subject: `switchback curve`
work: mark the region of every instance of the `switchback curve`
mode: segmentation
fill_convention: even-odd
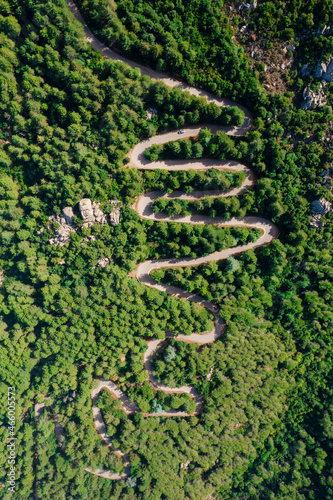
[[[153,144],[160,144],[179,139],[177,131],[161,134],[137,144],[129,153],[130,165],[139,169],[194,170],[205,170],[213,167],[220,170],[243,171],[247,174],[242,186],[225,192],[217,191],[184,193],[176,191],[168,195],[160,192],[151,192],[143,194],[133,206],[141,218],[152,220],[174,221],[193,224],[214,224],[219,226],[256,228],[261,230],[261,235],[257,241],[227,249],[197,258],[162,259],[140,263],[131,275],[146,285],[180,298],[195,302],[209,310],[214,315],[214,327],[211,331],[200,334],[195,333],[188,336],[179,335],[174,338],[178,341],[192,342],[201,345],[214,342],[224,331],[224,323],[216,306],[199,295],[190,293],[177,287],[157,283],[150,275],[153,270],[168,267],[194,266],[220,260],[269,243],[279,235],[278,228],[271,222],[263,218],[255,217],[233,218],[227,221],[221,218],[196,215],[171,217],[163,213],[154,213],[151,208],[155,200],[162,195],[168,198],[195,200],[207,195],[224,197],[242,194],[254,184],[255,176],[249,168],[236,162],[216,162],[208,159],[193,161],[163,161],[150,163],[144,156],[144,151]],[[236,106],[244,111],[245,117],[244,124],[239,127],[227,127],[216,125],[204,125],[187,127],[181,139],[197,136],[202,127],[209,128],[213,133],[222,130],[232,136],[242,136],[250,129],[252,121],[251,112],[244,107],[227,99],[217,97],[210,93],[190,86],[169,76],[144,67],[119,55],[101,43],[90,30],[72,0],[66,0],[70,10],[83,26],[86,37],[93,48],[105,57],[127,64],[133,68],[139,68],[142,74],[163,82],[170,87],[178,87],[198,97],[203,97],[219,106],[227,107]],[[95,428],[104,442],[119,456],[124,459],[125,469],[123,475],[113,474],[109,471],[86,468],[87,471],[108,479],[124,479],[130,475],[130,465],[128,455],[114,449],[110,438],[106,432],[106,427],[100,410],[97,406],[97,400],[102,389],[109,390],[122,404],[122,408],[128,415],[140,411],[112,381],[101,379],[97,388],[92,390],[93,416]],[[193,397],[196,403],[195,415],[202,411],[203,401],[195,387],[170,388],[158,382],[152,373],[152,357],[163,340],[154,339],[149,342],[144,357],[144,365],[151,383],[155,388],[168,393],[186,393]],[[144,414],[148,416],[188,416],[188,413],[168,411],[162,414]],[[62,431],[61,427],[56,434],[58,439]],[[174,336],[170,332],[166,331],[166,337]]]

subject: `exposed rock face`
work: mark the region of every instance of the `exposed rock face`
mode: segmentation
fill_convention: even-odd
[[[111,225],[118,225],[120,221],[120,201],[118,200],[113,200],[109,201],[114,207],[112,212],[109,216]]]
[[[82,219],[84,220],[83,227],[90,227],[95,223],[103,225],[107,224],[116,225],[120,222],[120,200],[109,200],[109,203],[113,205],[113,210],[111,214],[104,214],[100,208],[100,204],[84,197],[79,203],[79,209]],[[52,222],[56,222],[61,225],[55,232],[55,236],[49,240],[49,243],[56,246],[63,246],[69,242],[71,233],[77,231],[77,228],[73,221],[73,217],[74,215],[72,207],[65,207],[60,216],[53,215],[48,218]],[[81,240],[84,241],[95,240],[94,235]],[[41,234],[44,229],[42,228],[37,234]]]
[[[324,35],[329,34],[331,29],[329,25],[325,25],[324,27],[319,27],[316,33],[316,36]]]
[[[214,370],[215,365],[213,365],[210,369],[210,370],[206,377],[208,378],[206,379],[210,381],[212,377]]]
[[[305,77],[310,75],[309,64],[307,63],[308,64],[304,64],[300,71],[301,76]]]
[[[321,220],[322,216],[326,214],[331,211],[332,211],[332,203],[323,198],[322,199],[313,201],[311,204],[311,216],[310,227],[320,227],[324,225],[322,221]]]
[[[157,116],[158,114],[157,110],[153,108],[148,108],[146,111],[146,118],[147,120],[151,120],[153,116]]]
[[[256,9],[258,4],[258,0],[253,0],[253,2],[251,3],[243,2],[238,8],[239,11],[243,11],[252,10]]]
[[[107,224],[107,219],[105,214],[101,211],[99,207],[99,203],[93,202],[89,199],[82,199],[79,203],[79,208],[81,216],[84,221],[83,227],[90,227],[96,223],[104,225]]]
[[[317,78],[321,78],[326,71],[327,69],[327,67],[325,63],[318,62],[314,71],[314,77]]]
[[[322,107],[325,103],[326,96],[324,92],[324,85],[325,84],[321,83],[318,92],[313,92],[309,86],[304,89],[303,94],[303,101],[301,105],[302,109],[306,110],[310,109],[314,109],[318,107]]]
[[[315,68],[314,73],[314,77],[317,78],[321,78],[326,81],[328,82],[332,82],[333,80],[333,55],[326,63],[320,62],[318,62]]]
[[[101,267],[103,268],[107,266],[107,265],[111,260],[111,258],[109,257],[104,257],[106,258],[102,258],[98,259],[97,263],[97,267]]]
[[[71,207],[65,207],[62,211],[62,216],[66,221],[66,223],[72,225],[73,223],[73,215],[74,217],[73,208]]]
[[[66,395],[63,399],[63,401],[64,403],[71,402],[76,398],[76,392],[78,391],[74,390],[71,395],[70,397],[70,395]]]
[[[332,82],[333,80],[333,57],[331,57],[331,58],[327,65],[327,69],[325,73],[323,74],[323,78],[325,81]]]
[[[331,168],[322,172],[320,175],[322,177],[322,181],[321,184],[322,184],[333,193],[333,169]]]
[[[96,236],[92,235],[88,236],[84,238],[82,238],[80,243],[88,242],[92,241],[96,241]]]
[[[73,209],[70,207],[65,207],[62,212],[60,216],[50,216],[49,219],[52,222],[57,222],[61,226],[55,230],[55,236],[49,240],[49,243],[55,246],[63,246],[69,242],[71,233],[76,231],[76,227],[73,222]]]

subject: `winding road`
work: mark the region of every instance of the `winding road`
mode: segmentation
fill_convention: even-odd
[[[255,183],[255,177],[252,171],[244,165],[230,161],[219,162],[207,159],[192,161],[183,160],[150,162],[144,157],[144,151],[153,144],[160,144],[179,139],[178,130],[155,136],[136,145],[129,153],[130,166],[140,169],[194,170],[206,170],[213,167],[220,170],[244,171],[247,176],[241,188],[234,188],[224,192],[218,191],[198,191],[188,194],[178,191],[168,194],[157,192],[149,192],[142,195],[133,206],[141,218],[159,221],[174,221],[193,224],[214,224],[219,226],[256,228],[261,230],[261,235],[257,241],[212,253],[204,257],[150,260],[140,264],[130,275],[146,285],[180,298],[194,302],[204,307],[214,315],[214,327],[211,331],[200,334],[194,333],[188,336],[182,335],[175,336],[175,340],[196,343],[200,345],[214,342],[224,331],[224,323],[216,306],[202,297],[176,287],[157,283],[150,275],[153,270],[164,268],[194,266],[224,259],[250,249],[254,249],[271,242],[279,233],[278,228],[270,221],[257,217],[233,218],[227,221],[219,217],[212,217],[197,215],[169,217],[164,213],[154,213],[151,206],[157,198],[161,196],[180,199],[195,200],[207,195],[224,197],[242,194]],[[65,0],[77,20],[82,23],[86,37],[92,47],[105,57],[127,64],[133,68],[139,68],[142,75],[146,75],[171,87],[178,87],[196,96],[206,98],[208,102],[213,102],[219,106],[236,106],[244,111],[245,117],[244,125],[238,127],[226,127],[215,125],[203,125],[213,133],[221,129],[230,135],[241,136],[249,130],[252,122],[252,117],[249,110],[227,99],[219,98],[208,92],[187,85],[164,74],[156,72],[120,56],[102,44],[91,32],[72,0]],[[97,406],[97,400],[102,390],[106,389],[121,401],[122,409],[129,415],[140,411],[112,381],[101,379],[97,388],[92,390],[93,416],[95,428],[104,442],[124,461],[126,471],[121,475],[105,470],[93,470],[88,467],[84,470],[108,479],[119,480],[130,476],[131,471],[128,455],[114,449],[110,438],[107,434],[101,411]],[[157,389],[169,393],[188,393],[196,402],[195,414],[201,413],[203,406],[203,401],[197,390],[192,385],[173,389],[158,382],[153,374],[152,363],[153,355],[164,340],[153,339],[148,343],[143,362],[151,384]],[[182,139],[197,136],[202,126],[195,125],[185,129]],[[161,414],[145,414],[145,416],[190,416],[186,413],[171,410]],[[56,436],[65,450],[62,436],[63,432],[55,414],[54,418],[57,428]],[[39,416],[44,405],[42,402],[36,410]],[[171,337],[172,333],[166,330],[166,337]]]

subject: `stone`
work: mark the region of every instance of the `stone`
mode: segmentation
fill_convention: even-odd
[[[148,108],[146,111],[146,118],[147,120],[151,120],[154,116],[158,116],[158,113],[156,109],[152,108]]]
[[[57,223],[61,226],[55,230],[55,236],[49,239],[49,243],[55,246],[63,246],[69,242],[71,233],[76,231],[75,225],[67,223],[65,218],[60,216],[50,216],[48,221]]]
[[[82,219],[84,220],[83,227],[90,227],[96,223],[103,225],[107,224],[116,225],[120,222],[120,200],[108,200],[114,207],[111,214],[105,214],[100,208],[100,203],[92,201],[87,198],[85,198],[79,201],[79,209]],[[63,246],[70,241],[70,233],[78,231],[73,221],[74,212],[72,207],[65,207],[60,216],[55,215],[49,216],[49,221],[58,223],[59,227],[55,231],[55,235],[49,241],[50,244],[57,246]],[[97,240],[95,236],[89,236],[81,240],[81,242],[93,240],[93,241]],[[44,231],[44,227],[36,233],[40,234]]]
[[[239,11],[246,11],[252,8],[251,4],[245,2],[241,4],[238,8]]]
[[[332,56],[329,62],[328,62],[326,71],[325,72],[322,76],[323,80],[327,81],[328,82],[332,82],[333,80],[333,58]]]
[[[79,209],[81,216],[84,221],[83,227],[91,227],[95,221],[93,209],[91,200],[87,198],[85,198],[80,200],[79,205]]]
[[[107,266],[107,265],[111,260],[111,258],[109,257],[104,257],[106,258],[102,258],[98,259],[97,263],[97,267],[99,267],[103,268]]]
[[[110,200],[109,202],[114,205],[114,208],[112,212],[109,216],[111,225],[118,225],[120,221],[120,214],[121,216],[120,207],[120,201],[118,200]]]
[[[301,76],[305,77],[310,75],[309,64],[309,63],[305,64],[304,64],[300,71]]]
[[[73,209],[72,207],[66,207],[62,210],[61,217],[63,217],[64,218],[66,223],[69,224],[73,224],[73,218],[74,214]]]
[[[330,211],[332,210],[332,203],[323,198],[322,199],[313,201],[311,204],[311,210],[313,214],[319,214],[324,215]]]
[[[95,218],[95,222],[99,223],[99,224],[103,225],[107,224],[107,219],[105,214],[100,210],[100,206],[99,203],[93,202],[92,205],[93,210],[93,214]]]
[[[318,107],[322,107],[325,104],[326,96],[323,89],[323,84],[321,84],[319,89],[318,92],[313,92],[309,86],[304,89],[303,94],[303,101],[301,105],[302,109],[306,110],[310,109],[314,109]]]
[[[76,395],[76,390],[73,391],[71,397],[69,394],[64,397],[63,400],[64,403],[71,402],[75,399]]]
[[[210,381],[212,377],[214,370],[214,366],[216,365],[213,365],[210,369],[210,370],[206,377],[208,378],[206,379]]]
[[[321,78],[324,73],[326,72],[327,68],[326,64],[321,62],[318,62],[314,71],[314,77],[317,78]]]
[[[331,29],[329,25],[325,25],[324,27],[320,27],[317,29],[316,36],[320,36],[325,34],[329,34]]]
[[[321,221],[322,216],[326,214],[331,211],[333,207],[332,203],[327,200],[323,198],[322,199],[311,202],[311,214],[310,227],[321,227],[325,224]]]

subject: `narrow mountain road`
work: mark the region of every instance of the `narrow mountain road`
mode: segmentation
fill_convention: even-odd
[[[216,306],[202,297],[176,287],[157,283],[150,275],[153,270],[162,268],[194,266],[224,259],[269,243],[279,235],[278,228],[270,221],[257,217],[234,218],[227,220],[217,217],[210,217],[197,215],[170,217],[163,213],[153,213],[152,204],[159,197],[195,200],[207,195],[220,197],[240,195],[255,184],[255,176],[249,168],[236,162],[230,161],[219,162],[207,159],[183,161],[184,160],[150,162],[145,158],[144,151],[153,144],[163,144],[180,138],[176,130],[155,136],[139,143],[129,152],[130,166],[140,169],[194,170],[206,170],[213,167],[220,170],[245,171],[246,178],[242,186],[225,191],[193,192],[189,194],[177,191],[170,194],[151,192],[143,194],[135,203],[134,208],[141,218],[159,221],[174,221],[190,224],[213,224],[226,227],[244,227],[260,229],[261,235],[256,242],[234,247],[197,258],[162,259],[140,263],[131,275],[144,284],[185,300],[194,302],[204,307],[214,315],[214,328],[209,332],[175,336],[175,340],[196,343],[200,345],[214,342],[223,333],[224,323]],[[210,93],[193,87],[122,57],[101,43],[90,30],[72,0],[66,0],[70,10],[83,26],[87,40],[91,43],[92,48],[101,53],[104,57],[127,64],[133,68],[139,68],[140,72],[171,87],[178,87],[198,97],[203,97],[208,101],[224,107],[235,106],[243,110],[245,115],[244,125],[237,127],[226,127],[208,124],[200,126],[196,125],[185,128],[181,139],[197,136],[202,128],[209,128],[213,133],[222,130],[232,136],[242,136],[250,129],[252,121],[251,112],[242,106],[227,99],[217,97]],[[100,380],[98,387],[92,390],[93,416],[95,428],[104,442],[124,461],[125,469],[123,475],[113,474],[109,471],[86,468],[85,470],[108,479],[123,479],[130,476],[130,464],[128,455],[114,449],[110,438],[107,434],[101,411],[97,406],[97,400],[102,390],[106,389],[121,401],[122,409],[128,414],[136,413],[140,409],[110,380]],[[203,401],[197,390],[190,386],[171,388],[158,382],[153,374],[152,361],[153,355],[164,340],[153,339],[148,344],[144,357],[144,365],[152,386],[167,393],[188,393],[196,403],[195,414],[201,413],[203,406]],[[169,411],[162,414],[145,414],[145,416],[189,416],[184,412]],[[55,415],[57,430],[56,434],[59,441],[63,433]],[[165,337],[172,337],[171,332],[167,331]],[[35,410],[39,414],[41,410],[40,406]],[[61,444],[64,450],[62,439]]]

